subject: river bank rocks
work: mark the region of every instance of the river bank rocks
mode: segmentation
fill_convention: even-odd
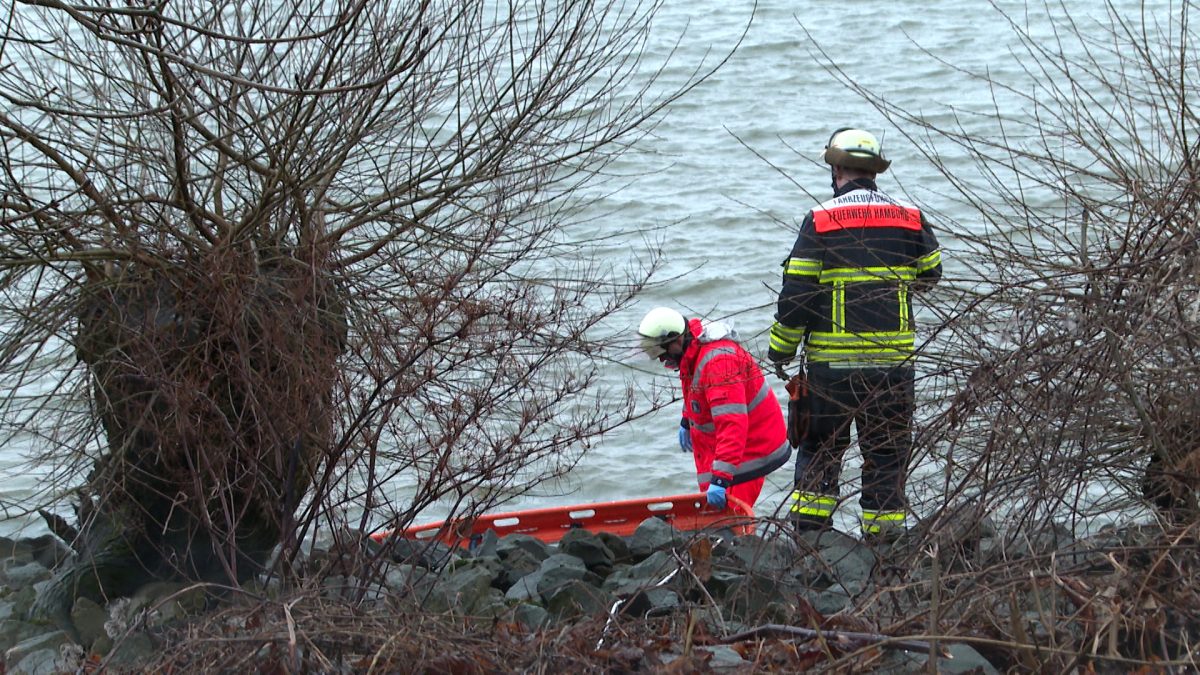
[[[1082,564],[1103,563],[1102,553],[1058,530],[1029,536],[1003,547],[988,527],[945,528],[956,538],[932,545],[937,539],[910,534],[911,541],[869,544],[840,532],[792,534],[764,523],[757,534],[735,534],[731,531],[681,532],[662,519],[649,518],[628,538],[574,528],[554,546],[522,533],[499,537],[489,531],[469,549],[453,549],[435,541],[394,541],[384,545],[362,538],[355,547],[313,551],[299,567],[309,572],[287,587],[290,593],[301,587],[330,601],[351,603],[368,613],[440,615],[473,621],[507,622],[529,632],[554,629],[585,618],[606,621],[602,642],[619,639],[621,623],[689,613],[708,640],[704,645],[680,644],[662,650],[649,670],[689,653],[701,653],[710,670],[738,672],[752,669],[738,642],[766,637],[822,638],[846,651],[876,644],[881,655],[874,665],[886,673],[927,672],[931,657],[938,672],[1000,672],[967,642],[928,643],[889,639],[877,629],[930,610],[938,600],[930,596],[928,580],[934,575],[1052,551]],[[276,579],[261,579],[236,592],[201,585],[155,582],[103,605],[81,598],[71,610],[72,626],[57,626],[29,615],[38,593],[72,553],[55,537],[0,541],[0,647],[6,672],[46,673],[76,670],[88,663],[120,670],[152,661],[173,630],[231,603],[282,597],[286,586]],[[1011,610],[1036,606],[1040,598],[1015,598]],[[1049,635],[1062,627],[1038,625],[1037,615],[1027,623]],[[868,622],[861,617],[889,615],[887,624]]]

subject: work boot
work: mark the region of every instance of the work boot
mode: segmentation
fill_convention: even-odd
[[[798,543],[805,543],[809,546],[815,546],[821,538],[824,533],[833,532],[832,518],[825,518],[820,521],[810,518],[797,517],[793,516],[788,519],[794,535],[794,540]]]
[[[891,549],[897,545],[905,541],[908,533],[907,529],[896,527],[890,528],[883,528],[873,532],[864,532],[862,538],[864,543],[873,548],[880,549],[884,548]]]
[[[812,518],[792,517],[788,519],[793,529],[798,535],[806,532],[823,532],[832,530],[832,518],[826,518],[818,520]]]

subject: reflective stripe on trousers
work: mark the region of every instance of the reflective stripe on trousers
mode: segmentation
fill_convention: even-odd
[[[906,528],[906,515],[904,511],[875,511],[864,509],[862,515],[862,533],[867,534],[878,534],[885,531],[902,530]]]
[[[831,518],[836,509],[838,500],[836,496],[800,491],[794,491],[791,495],[792,503],[790,510],[790,515],[795,518],[815,519],[823,521]]]

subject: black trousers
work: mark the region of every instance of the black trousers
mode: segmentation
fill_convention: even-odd
[[[851,424],[855,425],[863,458],[861,508],[872,511],[903,511],[906,507],[904,488],[912,445],[912,420],[914,412],[914,370],[910,367],[846,369],[832,368],[823,364],[810,364],[808,368],[810,424],[809,433],[798,452],[795,473],[796,491],[838,497],[843,456],[850,443]]]

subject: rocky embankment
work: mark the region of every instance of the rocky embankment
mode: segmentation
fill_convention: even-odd
[[[367,543],[358,557],[314,551],[304,566],[314,572],[308,583],[326,601],[354,604],[364,615],[447,617],[513,625],[531,634],[586,620],[604,623],[595,649],[621,641],[623,623],[686,614],[706,640],[694,640],[691,628],[659,649],[638,651],[627,668],[657,670],[684,656],[714,671],[747,672],[755,668],[742,644],[770,638],[821,645],[808,652],[812,664],[858,650],[872,650],[871,668],[894,673],[928,672],[930,658],[939,672],[999,672],[965,641],[942,640],[936,643],[881,634],[872,628],[927,611],[931,601],[921,580],[959,563],[904,548],[904,542],[874,547],[839,532],[802,535],[735,535],[729,530],[705,533],[679,532],[662,519],[650,518],[629,537],[573,529],[555,546],[526,535],[486,536],[472,550],[452,549],[435,542],[397,541],[384,550]],[[91,668],[135,669],[152,662],[190,622],[203,621],[230,604],[284,595],[284,585],[268,579],[236,593],[193,584],[153,582],[104,606],[82,599],[73,606],[69,630],[29,616],[38,592],[71,553],[57,538],[47,536],[13,541],[0,538],[0,646],[6,672],[47,673]],[[986,538],[946,547],[957,555],[988,556]],[[888,623],[864,621],[864,605],[892,607]],[[333,670],[358,671],[351,658]],[[1063,541],[1049,541],[1049,550],[1063,546]]]

